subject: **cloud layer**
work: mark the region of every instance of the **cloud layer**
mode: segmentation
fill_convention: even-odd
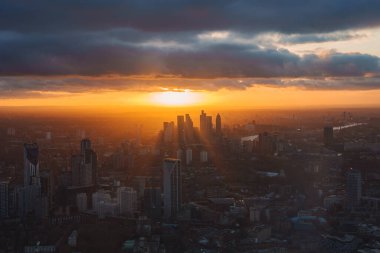
[[[340,53],[334,50],[300,55],[286,49],[286,45],[358,39],[363,36],[353,30],[380,26],[380,0],[342,0],[330,1],[326,0],[256,1],[202,1],[194,0],[150,1],[146,0],[126,1],[113,0],[109,1],[94,0],[90,1],[39,1],[35,2],[10,0],[0,2],[0,97],[10,97],[41,91],[82,92],[113,89],[154,90],[160,86],[212,90],[223,88],[242,89],[259,84],[264,84],[324,89],[369,89],[380,88],[380,60],[378,56],[361,53]]]

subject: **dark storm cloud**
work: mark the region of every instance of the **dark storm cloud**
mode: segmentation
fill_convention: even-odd
[[[103,38],[97,35],[85,34],[69,34],[34,36],[11,35],[7,34],[0,42],[0,75],[87,75],[92,76],[112,74],[129,76],[134,75],[170,75],[189,78],[250,77],[289,77],[312,76],[362,76],[368,73],[378,73],[380,70],[378,57],[364,54],[345,54],[329,52],[322,56],[311,54],[301,57],[286,50],[276,49],[263,49],[258,46],[220,43],[208,44],[197,43],[189,44],[189,48],[182,48],[183,44],[176,42],[168,48],[164,49],[154,41],[147,45],[122,40],[116,37],[109,37]]]
[[[162,81],[162,86],[174,88],[188,88],[200,90],[216,90],[221,88],[242,89],[271,80],[277,86],[291,85],[307,87],[305,82],[281,82],[282,78],[306,78],[311,88],[321,88],[323,78],[341,78],[330,87],[343,88],[343,79],[362,79],[364,88],[380,87],[376,77],[373,82],[363,78],[370,74],[378,76],[380,72],[379,57],[364,54],[328,52],[322,55],[312,54],[300,56],[286,50],[273,48],[271,42],[256,40],[260,34],[273,33],[280,34],[279,43],[294,44],[346,40],[358,38],[350,29],[375,27],[380,25],[380,1],[374,0],[303,0],[279,1],[270,0],[220,1],[188,0],[152,1],[142,0],[127,1],[115,0],[89,0],[85,1],[71,0],[59,1],[43,0],[39,1],[5,0],[0,2],[0,96],[5,97],[20,94],[24,95],[34,91],[82,92],[111,89],[156,90]],[[213,38],[212,32],[228,32],[227,38]],[[137,75],[155,77],[151,80],[132,78]],[[361,87],[357,83],[350,85],[346,87]],[[108,78],[109,74],[120,78]]]
[[[376,0],[291,0],[287,1],[277,0],[242,0],[238,1],[222,0],[215,1],[193,0],[131,0],[127,1],[117,0],[92,0],[82,1],[74,0],[54,1],[48,0],[34,1],[8,0],[2,2],[0,6],[0,30],[33,31],[95,30],[105,30],[117,27],[126,27],[149,31],[195,31],[228,29],[250,31],[277,31],[287,33],[322,32],[353,28],[374,26],[380,24],[380,1]]]

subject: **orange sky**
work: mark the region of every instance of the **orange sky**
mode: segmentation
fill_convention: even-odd
[[[233,108],[283,108],[292,107],[296,108],[319,107],[376,107],[380,106],[380,90],[309,90],[292,87],[283,88],[263,86],[256,86],[243,90],[230,90],[224,89],[217,91],[156,92],[107,91],[78,93],[74,94],[58,92],[48,92],[45,97],[17,98],[1,99],[1,106],[78,106],[94,108],[98,107],[107,108],[121,107],[134,108],[148,106],[161,106],[165,107],[190,106],[224,107]]]

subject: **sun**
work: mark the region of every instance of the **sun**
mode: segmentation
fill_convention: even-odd
[[[201,93],[200,95],[199,92],[195,92],[188,90],[171,90],[173,91],[168,91],[158,92],[152,93],[151,97],[151,101],[155,104],[158,104],[168,106],[185,106],[198,104],[202,99]]]

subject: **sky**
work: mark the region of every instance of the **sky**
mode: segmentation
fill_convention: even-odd
[[[235,1],[175,0],[88,0],[40,1],[2,0],[0,4],[0,106],[98,106],[102,107],[161,106],[197,106],[284,107],[380,106],[380,1],[376,0],[239,0]]]

